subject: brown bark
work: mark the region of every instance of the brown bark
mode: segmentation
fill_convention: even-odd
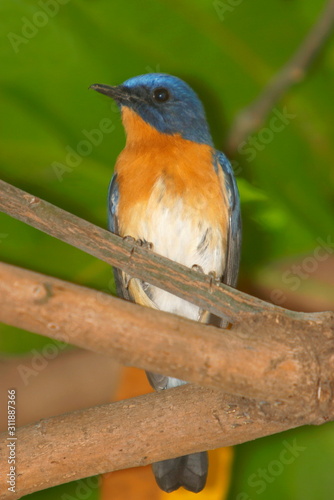
[[[282,313],[283,309],[236,290],[226,285],[215,281],[207,275],[195,271],[161,256],[136,244],[122,238],[90,223],[51,204],[0,180],[0,210],[46,233],[72,245],[104,261],[125,271],[131,276],[139,278],[200,306],[219,316],[224,315],[234,322],[242,322],[252,316],[267,312],[278,315]],[[298,313],[284,311],[292,317],[298,317]]]
[[[306,315],[306,320],[287,317],[273,318],[269,314],[262,316],[261,321],[224,330],[190,321],[167,313],[146,308],[88,289],[46,276],[5,264],[0,264],[0,301],[2,305],[0,312],[0,321],[101,353],[109,354],[121,363],[173,376],[202,385],[216,386],[231,394],[250,397],[264,401],[294,401],[294,417],[303,416],[306,405],[314,414],[314,422],[322,422],[333,418],[334,404],[332,393],[334,381],[333,313],[318,313],[313,321]]]
[[[0,265],[0,321],[101,353],[109,354],[122,363],[174,376],[203,385],[215,386],[220,389],[187,386],[102,407],[53,418],[48,421],[19,429],[17,433],[19,471],[16,494],[9,492],[12,498],[60,483],[102,472],[139,465],[196,451],[238,443],[300,425],[319,423],[334,419],[334,366],[333,313],[301,314],[276,307],[225,286],[210,282],[210,277],[195,272],[121,239],[51,205],[0,181],[0,209],[42,230],[74,245],[136,276],[195,303],[217,314],[225,313],[235,322],[231,330],[222,330],[192,322],[166,313],[140,307],[98,292],[5,264]],[[8,473],[6,460],[1,460],[2,472]],[[7,498],[8,491],[4,489],[1,498]],[[5,458],[8,451],[5,445],[2,451]],[[224,395],[221,390],[236,396]]]
[[[45,420],[17,430],[16,448],[18,455],[16,493],[9,492],[4,482],[0,484],[0,499],[16,499],[29,493],[74,480],[105,472],[142,465],[188,453],[241,443],[306,423],[309,415],[305,410],[305,418],[283,421],[282,414],[292,412],[288,405],[282,404],[280,408],[280,420],[274,420],[278,415],[276,406],[227,395],[216,389],[209,389],[189,385],[174,389],[146,395]],[[3,445],[0,457],[0,477],[5,477],[8,472],[7,455],[7,448]],[[5,433],[1,435],[2,442],[7,442]]]

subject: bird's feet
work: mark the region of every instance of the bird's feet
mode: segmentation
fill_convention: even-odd
[[[123,240],[128,242],[132,244],[133,246],[132,251],[131,249],[131,253],[132,255],[134,251],[136,246],[138,246],[144,249],[145,250],[152,250],[153,248],[153,243],[149,242],[148,242],[145,240],[140,239],[136,239],[133,237],[129,235],[125,235],[127,236],[123,237]]]
[[[205,274],[205,273],[202,267],[196,264],[195,263],[192,267],[192,269],[196,272],[200,273],[201,274]]]
[[[210,276],[209,288],[209,292],[212,293],[213,293],[213,289],[214,285],[218,284],[221,282],[221,278],[219,277],[215,271],[210,271],[208,274],[209,278]],[[200,266],[196,264],[192,266],[192,269],[199,273],[204,274],[206,274],[201,266]]]
[[[219,283],[221,282],[221,278],[219,277],[215,271],[210,271],[208,274],[209,277],[210,275],[210,281],[213,283]]]
[[[209,291],[212,295],[213,291],[214,285],[217,285],[222,282],[221,281],[220,277],[218,277],[216,272],[214,271],[210,271],[208,274],[210,277]]]
[[[210,278],[210,282],[213,283],[220,283],[220,278],[215,271],[211,271],[207,274]],[[196,264],[195,263],[192,267],[193,270],[197,272],[202,274],[206,274],[202,267]]]

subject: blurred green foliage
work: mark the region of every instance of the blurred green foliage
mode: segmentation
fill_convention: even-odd
[[[117,0],[2,0],[0,4],[1,58],[0,95],[1,102],[0,165],[1,178],[101,226],[106,225],[106,193],[115,160],[124,143],[124,135],[119,115],[109,100],[87,89],[93,83],[117,84],[134,75],[154,71],[168,72],[186,79],[197,91],[204,103],[217,147],[223,148],[225,137],[236,113],[254,99],[280,67],[288,60],[317,18],[324,3],[311,0],[239,0],[153,0]],[[255,279],[256,272],[274,260],[312,251],[319,237],[326,238],[331,235],[333,222],[334,144],[332,121],[334,109],[334,45],[331,39],[304,81],[290,90],[275,106],[263,128],[253,134],[253,146],[248,143],[242,146],[236,160],[243,210],[244,237],[241,275]],[[326,426],[319,429],[305,429],[290,433],[307,450],[259,493],[247,483],[249,476],[272,461],[279,454],[284,437],[276,436],[239,446],[230,499],[238,498],[240,492],[252,499],[327,499],[333,495],[332,469],[334,458],[332,427]],[[111,271],[107,265],[0,213],[0,255],[2,260],[102,290],[114,291]],[[0,325],[0,346],[4,352],[21,352],[43,345],[43,338]],[[99,128],[106,117],[115,127],[94,144],[83,146],[89,132]],[[279,132],[271,133],[270,119],[285,109],[290,117]],[[36,494],[33,498],[52,498],[49,492]]]

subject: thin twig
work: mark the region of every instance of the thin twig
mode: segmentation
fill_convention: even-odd
[[[228,154],[232,156],[237,150],[239,146],[252,132],[260,127],[264,122],[268,114],[275,104],[290,87],[304,79],[308,71],[314,60],[332,33],[334,22],[334,0],[330,0],[326,4],[317,22],[312,28],[301,45],[287,64],[278,72],[256,100],[238,114],[235,119],[226,142],[226,150]]]

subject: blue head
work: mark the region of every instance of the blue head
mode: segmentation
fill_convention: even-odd
[[[115,87],[97,84],[91,87],[95,90],[111,97],[121,106],[127,106],[135,112],[146,122],[162,133],[169,134],[179,134],[185,139],[199,143],[212,145],[212,141],[202,104],[194,91],[185,82],[178,78],[167,74],[151,73],[134,77]]]

